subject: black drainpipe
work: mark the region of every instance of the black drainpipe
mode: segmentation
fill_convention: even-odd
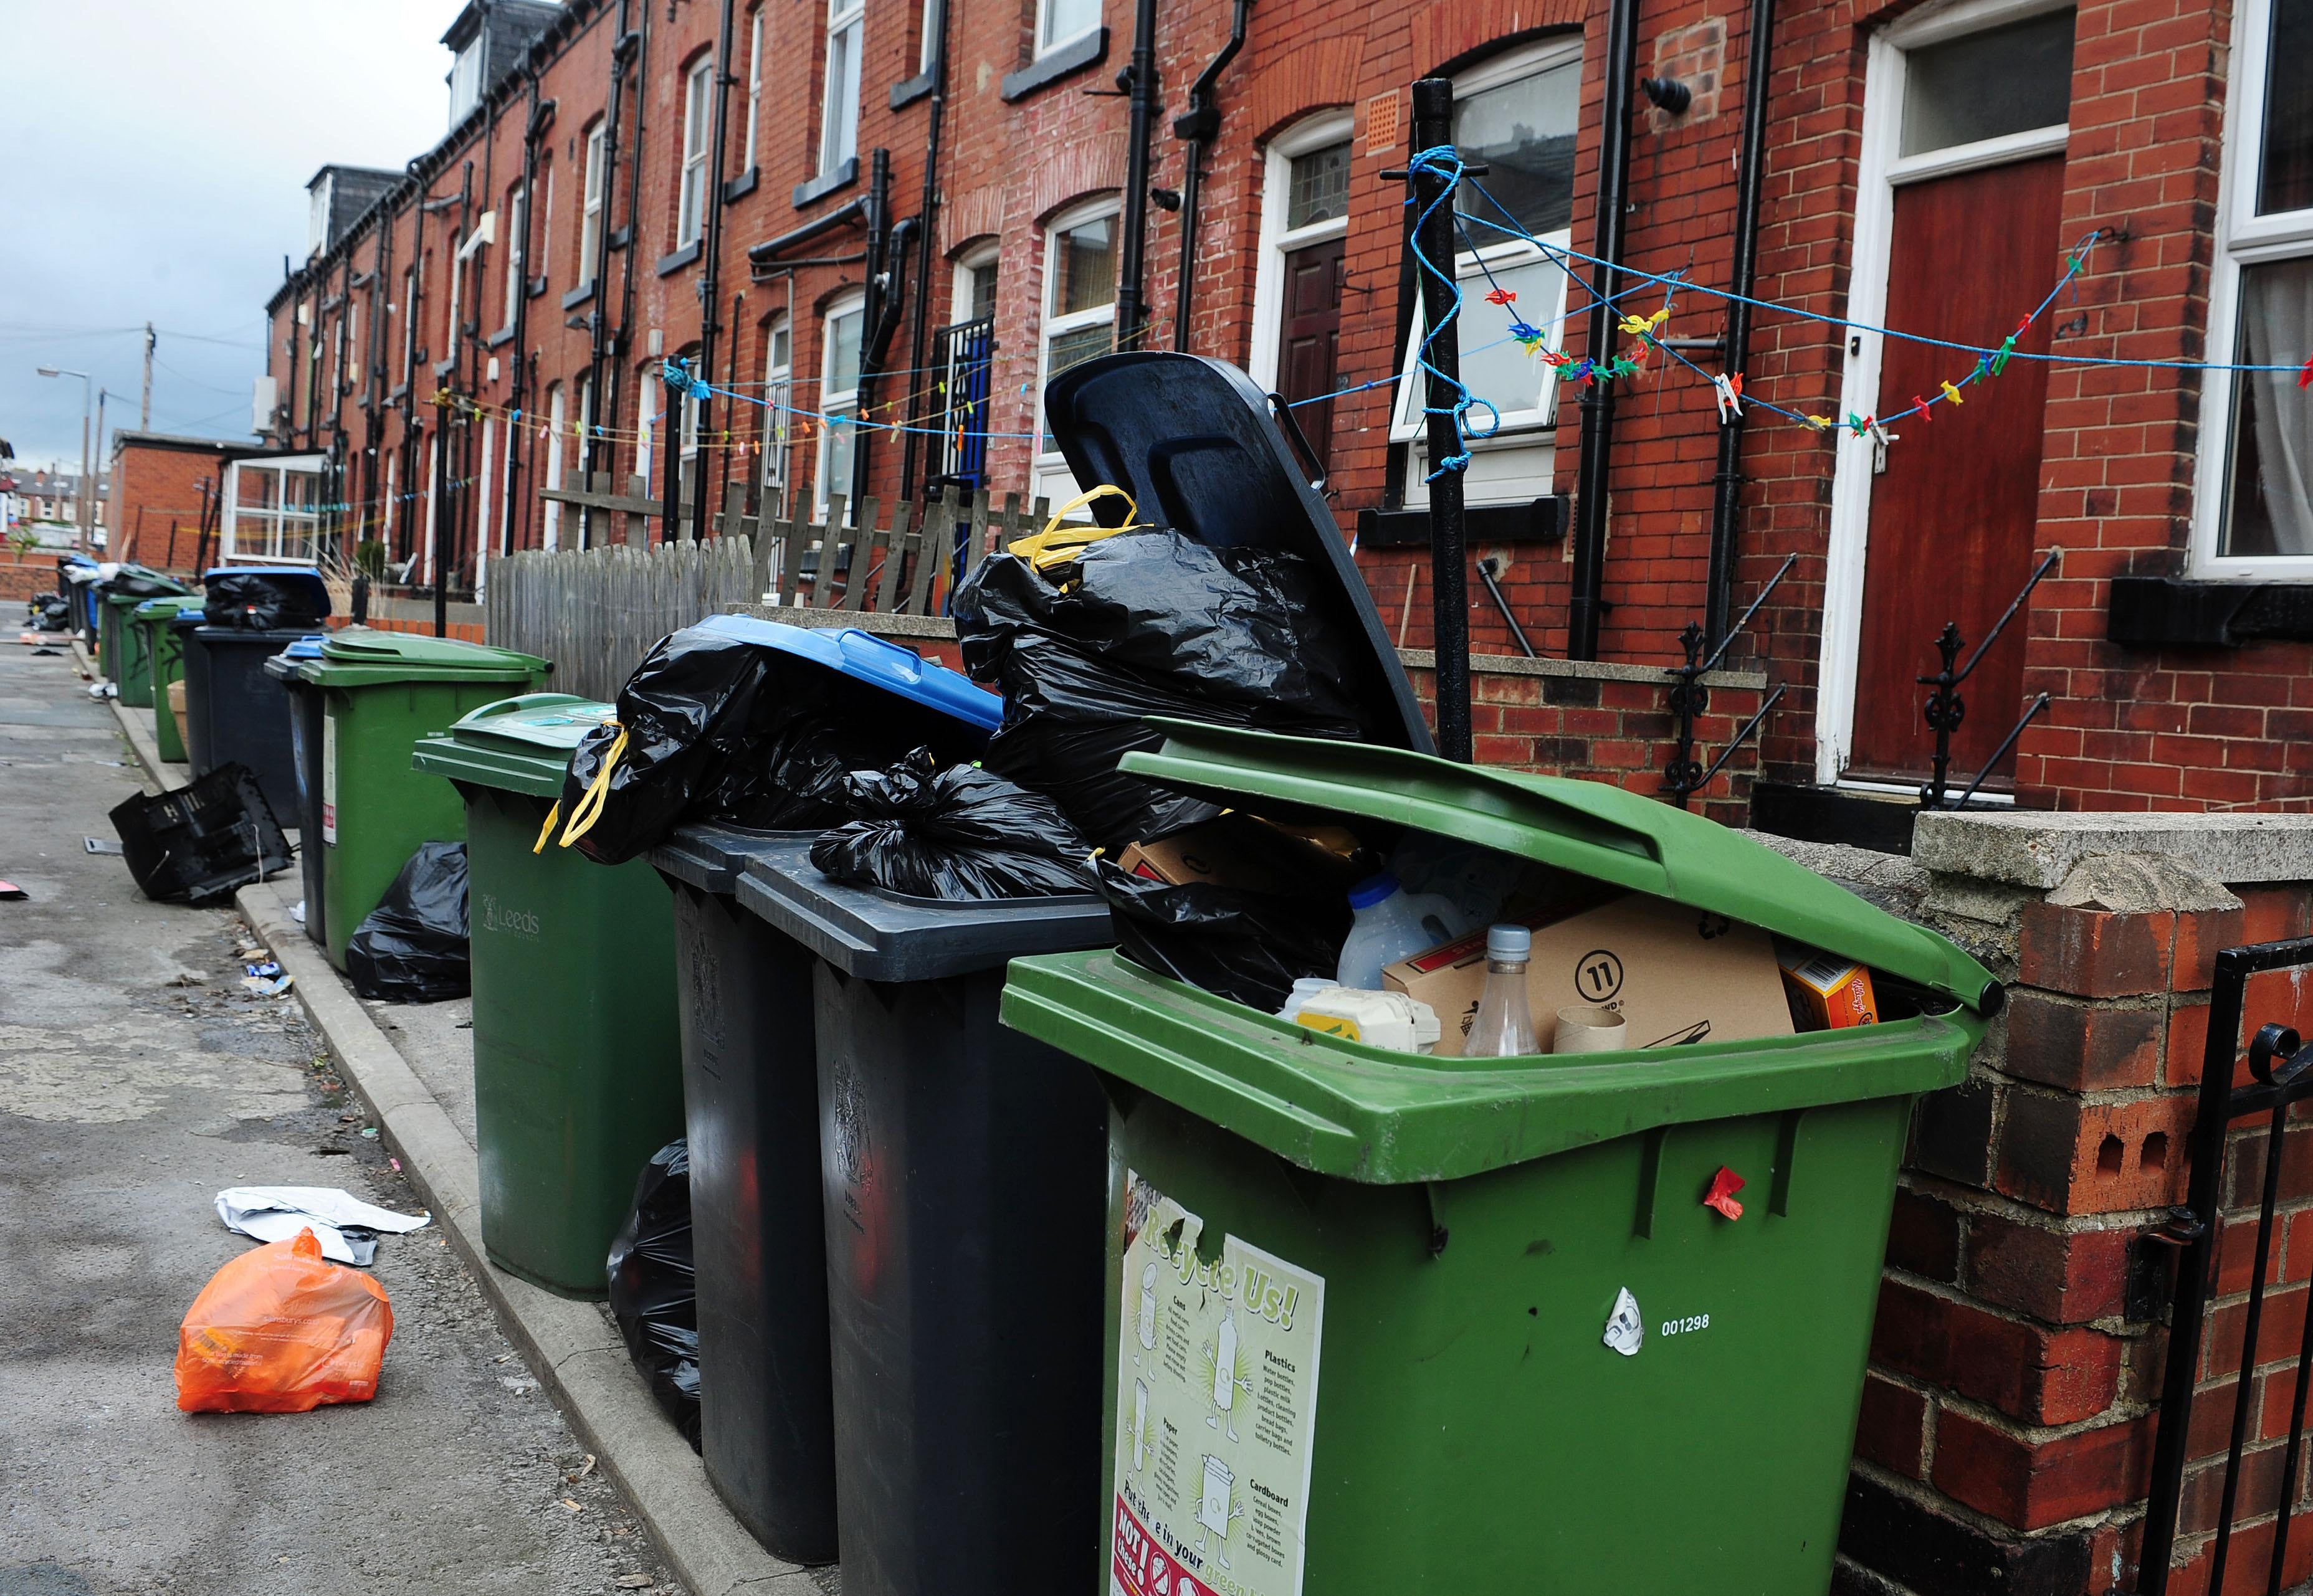
[[[723,0],[717,41],[712,151],[709,171],[704,269],[700,284],[701,325],[697,376],[711,385],[719,320],[719,267],[723,237],[729,92],[732,85],[733,0]],[[710,512],[707,487],[712,399],[701,398],[699,402],[699,467],[694,487],[690,538],[703,542],[708,533]],[[680,413],[678,409],[673,460],[680,469]]]
[[[893,229],[890,218],[890,162],[888,148],[877,147],[871,152],[869,188],[866,196],[866,257],[863,269],[866,284],[862,303],[860,365],[857,380],[857,405],[849,513],[855,515],[869,480],[870,429],[864,425],[872,410],[875,389],[876,342],[879,336],[887,346],[891,333],[885,327],[892,315],[890,248]]]
[[[534,67],[531,72],[522,181],[523,199],[522,239],[508,241],[508,249],[520,248],[522,258],[512,328],[513,388],[510,408],[516,418],[509,424],[507,438],[506,514],[499,532],[501,554],[510,554],[515,546],[513,521],[519,505],[525,536],[532,526],[534,495],[519,492],[521,469],[517,460],[535,452],[522,450],[523,436],[530,429],[523,415],[530,391],[529,376],[527,311],[532,258],[527,247],[539,210],[535,190],[538,143],[554,119],[557,101],[539,100],[539,74]]]
[[[1221,117],[1213,92],[1219,75],[1241,50],[1245,38],[1252,0],[1236,0],[1230,33],[1226,44],[1191,85],[1185,112],[1173,122],[1173,134],[1188,144],[1182,191],[1182,254],[1177,283],[1172,348],[1176,352],[1188,351],[1203,161],[1220,129]]]
[[[1619,311],[1613,303],[1623,248],[1631,126],[1631,94],[1636,75],[1638,0],[1611,0],[1602,114],[1602,149],[1593,253],[1604,263],[1593,268],[1593,294],[1587,329],[1588,353],[1601,360],[1608,356]],[[1602,615],[1603,561],[1608,525],[1608,479],[1614,417],[1614,384],[1602,381],[1583,386],[1582,418],[1568,632],[1568,658],[1579,661],[1596,660]]]
[[[940,0],[924,171],[919,213],[918,261],[916,294],[910,313],[910,400],[904,417],[911,430],[902,435],[901,499],[914,496],[921,439],[917,430],[928,418],[926,366],[928,356],[928,313],[933,293],[933,276],[940,197],[939,180],[948,72],[949,15],[955,0]]]
[[[1745,109],[1737,202],[1737,226],[1723,371],[1739,374],[1746,367],[1753,308],[1747,302],[1754,292],[1772,57],[1775,0],[1753,0],[1748,33]],[[1706,648],[1715,648],[1727,633],[1732,601],[1744,476],[1740,463],[1745,422],[1740,414],[1720,424],[1706,591]]]
[[[649,83],[650,6],[641,5],[635,58],[635,98],[632,136],[626,162],[629,176],[626,241],[622,249],[620,308],[617,327],[609,342],[609,352],[614,363],[610,368],[608,394],[598,395],[598,404],[608,407],[602,425],[614,434],[620,424],[620,399],[623,390],[623,364],[630,355],[636,297],[636,261],[642,250],[639,230],[639,189],[643,145],[648,119],[646,86]],[[645,405],[639,376],[635,399],[638,419]],[[607,189],[603,215],[606,240],[609,235],[609,198]]]
[[[590,355],[586,389],[592,413],[581,443],[579,465],[581,487],[591,487],[591,475],[597,468],[597,432],[603,425],[606,412],[605,375],[609,320],[607,314],[611,206],[618,165],[618,145],[627,66],[639,39],[628,27],[629,0],[620,0],[618,33],[613,44],[607,109],[604,122],[602,190],[597,232],[596,258],[592,268],[594,293],[588,303]],[[582,548],[592,547],[591,508],[580,507],[579,541]],[[577,200],[583,210],[585,177],[583,167],[578,174]]]
[[[1149,180],[1151,125],[1156,114],[1156,68],[1155,59],[1156,0],[1137,0],[1132,55],[1123,76],[1130,98],[1127,166],[1122,200],[1116,304],[1116,348],[1133,351],[1140,348],[1148,318],[1145,287],[1146,232]]]

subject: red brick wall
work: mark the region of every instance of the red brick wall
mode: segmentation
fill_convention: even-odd
[[[2313,887],[2238,888],[2242,908],[2187,913],[2115,913],[2036,903],[2023,908],[2010,1003],[1967,1084],[1922,1102],[1895,1207],[1842,1543],[1842,1592],[1933,1595],[2001,1588],[2078,1596],[2132,1590],[2166,1349],[2166,1257],[2141,1240],[2184,1195],[2215,952],[2228,946],[2305,934],[2313,919]],[[2238,1364],[2261,1162],[2254,1146],[2237,1147],[2206,1350],[2172,1592],[2201,1596]],[[2285,1182],[2286,1264],[2258,1358],[2266,1396],[2255,1429],[2236,1548],[2262,1586],[2281,1443],[2313,1254],[2298,1244],[2313,1206],[2313,1162]],[[2313,988],[2283,976],[2252,983],[2243,1035],[2265,1022],[2313,1022]]]
[[[2100,640],[2111,576],[2180,570],[2195,460],[2196,385],[2170,373],[2057,370],[2045,412],[2038,543],[2070,552],[2028,612],[2026,689],[2056,699],[2019,745],[2022,798],[2071,807],[2300,806],[2313,799],[2313,693],[2303,645],[2225,651],[2123,650]],[[1598,158],[1604,0],[1457,0],[1408,9],[1359,0],[1282,0],[1253,8],[1246,49],[1219,82],[1224,132],[1209,154],[1190,347],[1243,363],[1250,348],[1264,141],[1313,110],[1350,109],[1356,123],[1339,381],[1384,384],[1337,401],[1332,488],[1344,527],[1385,498],[1390,375],[1400,357],[1402,187],[1378,176],[1403,160],[1408,82],[1556,29],[1582,31],[1586,62],[1573,242],[1588,247]],[[426,185],[408,190],[277,298],[274,355],[300,443],[336,451],[353,523],[411,551],[435,435],[447,419],[450,540],[465,583],[472,581],[482,418],[428,406],[437,384],[500,413],[516,405],[514,345],[487,343],[503,324],[505,243],[479,251],[463,300],[476,335],[450,346],[445,257],[470,162],[473,214],[499,204],[520,167],[526,93],[513,88],[432,155]],[[2115,227],[2066,310],[2063,351],[2158,359],[2201,355],[2229,11],[2179,0],[2087,0],[2079,13],[2065,234]],[[1100,95],[1128,55],[1130,6],[1113,0],[1104,61],[1009,103],[1001,79],[1027,60],[1028,11],[1016,0],[955,0],[937,271],[904,295],[931,294],[931,326],[949,319],[950,258],[990,235],[1001,243],[993,431],[1029,430],[1046,224],[1055,211],[1121,184],[1125,101]],[[929,101],[890,110],[887,90],[915,73],[917,7],[869,16],[857,185],[797,208],[792,192],[814,171],[822,45],[818,14],[789,0],[770,0],[757,184],[726,208],[717,383],[759,381],[765,318],[793,305],[800,404],[816,407],[820,310],[862,280],[857,264],[811,265],[752,284],[743,252],[863,193],[869,151],[891,151],[894,215],[919,208]],[[1780,8],[1765,177],[1759,293],[1829,316],[1847,310],[1868,31],[1902,6],[1811,4]],[[1603,657],[1659,665],[1676,658],[1676,631],[1702,610],[1718,420],[1707,388],[1679,369],[1631,384],[1618,409]],[[1640,15],[1641,69],[1685,73],[1702,92],[1684,118],[1643,112],[1631,158],[1630,262],[1718,283],[1728,275],[1748,14],[1686,0],[1649,0]],[[673,245],[682,63],[712,41],[719,8],[707,0],[655,1],[632,13],[648,35],[647,68],[620,142],[645,118],[640,166],[620,166],[610,225],[637,229],[593,302],[629,331],[605,469],[629,473],[638,411],[663,408],[651,346],[679,354],[698,339],[704,261],[657,274]],[[1835,440],[1762,413],[1747,435],[1738,604],[1791,552],[1801,558],[1737,653],[1792,689],[1766,726],[1763,770],[1781,778],[1810,776]],[[555,174],[547,291],[529,302],[512,522],[492,510],[492,547],[536,545],[546,385],[576,386],[590,342],[560,302],[574,283],[584,131],[606,104],[614,7],[576,0],[538,89],[558,110],[541,150]],[[1836,329],[1770,314],[1756,326],[1749,385],[1788,408],[1833,408],[1844,355]],[[1562,545],[1476,548],[1501,558],[1505,595],[1536,647],[1562,652],[1570,564]],[[348,295],[379,363],[304,425],[311,361],[280,346],[304,306],[324,352]],[[1163,12],[1157,53],[1168,113],[1227,34],[1227,0],[1187,0]],[[1367,550],[1359,561],[1403,645],[1429,643],[1426,557],[1415,551]],[[717,403],[708,423],[710,504],[726,476],[753,480],[768,416],[756,405]],[[423,222],[427,278],[417,311],[427,361],[398,402],[400,285],[423,197],[451,206]],[[1150,212],[1150,344],[1169,347],[1181,218]],[[1698,293],[1682,297],[1668,332],[1706,338],[1723,329],[1723,306]],[[989,451],[996,487],[1026,487],[1028,443],[999,435]],[[902,420],[932,377],[896,373],[876,395],[880,419]],[[1482,594],[1470,618],[1480,652],[1508,652],[1510,634]],[[1159,125],[1153,182],[1178,189],[1184,148]],[[898,491],[899,438],[871,442],[881,495]],[[1571,491],[1577,424],[1562,404],[1556,489]],[[805,259],[855,252],[861,235],[847,227],[795,252]],[[811,479],[819,428],[797,423],[796,486]],[[509,423],[493,417],[492,487],[505,492]],[[744,92],[732,101],[728,175],[741,176]],[[398,455],[397,504],[387,506],[385,461]],[[2018,707],[1981,702],[1972,714],[2002,721]]]
[[[37,549],[28,556],[20,556],[13,547],[0,546],[0,600],[12,607],[4,618],[12,634],[21,627],[23,613],[14,608],[35,594],[56,591],[56,549]]]
[[[112,460],[109,520],[114,531],[110,557],[178,573],[189,573],[198,554],[200,532],[209,496],[219,491],[218,468],[228,450],[224,443],[207,447],[117,439]],[[208,553],[215,555],[215,539],[212,534]]]

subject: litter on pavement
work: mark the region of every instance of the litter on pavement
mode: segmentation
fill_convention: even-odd
[[[428,1225],[431,1215],[405,1215],[363,1202],[339,1188],[301,1187],[248,1187],[222,1190],[215,1199],[218,1216],[227,1228],[265,1242],[288,1241],[303,1229],[312,1229],[327,1258],[366,1267],[374,1258],[378,1232],[406,1233]]]
[[[326,1262],[317,1227],[300,1223],[292,1236],[233,1259],[221,1267],[198,1294],[181,1324],[175,1371],[178,1407],[187,1412],[303,1412],[326,1403],[367,1401],[374,1397],[394,1319],[385,1292],[375,1281]]]

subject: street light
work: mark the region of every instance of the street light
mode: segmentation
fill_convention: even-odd
[[[83,444],[81,470],[76,495],[76,506],[81,546],[84,550],[92,544],[92,485],[90,479],[91,413],[92,398],[91,380],[87,373],[46,365],[35,368],[39,375],[49,378],[78,377],[84,385]]]

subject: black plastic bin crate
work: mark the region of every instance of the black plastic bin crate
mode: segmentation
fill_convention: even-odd
[[[837,1555],[837,1507],[810,953],[737,906],[734,894],[747,859],[796,835],[697,824],[684,827],[647,855],[673,893],[701,1385],[701,1455],[709,1481],[750,1532],[776,1554],[805,1565],[833,1562]]]
[[[149,899],[199,905],[217,899],[290,864],[291,849],[263,794],[246,767],[230,762],[178,789],[154,796],[136,794],[110,811],[128,870]]]
[[[1006,962],[1016,955],[1107,946],[1113,940],[1106,904],[1088,896],[966,904],[929,901],[832,882],[810,864],[808,838],[764,846],[737,882],[738,905],[809,965],[836,1428],[835,1449],[844,1585],[849,1596],[907,1596],[947,1586],[960,1570],[997,1571],[1023,1592],[1078,1589],[1098,1558],[1106,1102],[1089,1066],[998,1024]]]

